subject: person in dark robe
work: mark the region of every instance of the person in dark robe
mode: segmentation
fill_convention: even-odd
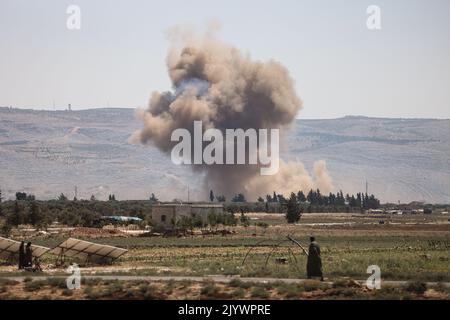
[[[25,267],[32,267],[33,260],[32,251],[31,242],[28,242],[26,247],[25,256]]]
[[[25,264],[25,243],[22,241],[19,248],[19,270],[22,270],[24,268]]]
[[[314,237],[310,237],[310,242],[307,263],[307,275],[308,279],[310,279],[314,277],[320,277],[321,281],[323,281],[322,264],[320,251],[320,247],[317,242],[316,242]]]

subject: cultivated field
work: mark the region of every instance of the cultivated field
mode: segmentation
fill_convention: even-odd
[[[253,224],[247,228],[240,226],[228,229],[234,233],[224,236],[196,236],[165,238],[161,237],[133,237],[120,233],[101,238],[85,238],[91,241],[127,248],[129,252],[111,265],[101,267],[85,265],[82,269],[82,276],[120,275],[135,276],[166,276],[165,280],[178,276],[192,277],[227,276],[234,278],[255,278],[255,282],[233,280],[229,283],[205,281],[146,281],[144,277],[139,280],[121,281],[95,279],[86,279],[82,290],[68,291],[57,277],[65,275],[64,269],[54,267],[55,257],[47,254],[43,259],[44,273],[17,273],[15,266],[5,265],[0,266],[0,276],[21,277],[15,280],[3,280],[0,284],[0,298],[117,298],[132,299],[161,298],[165,299],[234,298],[436,298],[449,299],[449,291],[443,282],[450,282],[450,217],[446,215],[375,216],[340,214],[305,214],[298,225],[287,225],[282,214],[248,214]],[[286,240],[286,235],[291,235],[307,247],[309,235],[314,235],[321,246],[325,282],[288,283],[284,279],[306,279],[306,257],[296,245]],[[369,276],[366,272],[369,265],[378,265],[381,269],[382,280],[406,281],[400,286],[383,285],[382,290],[371,291],[359,284]],[[64,239],[64,235],[40,236],[33,238],[33,243],[52,247]],[[255,226],[256,222],[265,222],[270,226],[266,228]],[[33,276],[47,277],[50,279],[30,281]],[[270,281],[259,281],[258,278],[275,278]],[[426,286],[425,282],[435,282]]]

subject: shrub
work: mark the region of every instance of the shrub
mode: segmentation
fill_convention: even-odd
[[[332,287],[335,288],[346,288],[348,285],[348,281],[346,280],[338,280],[334,282],[333,281]]]
[[[242,287],[241,286],[243,282],[239,279],[235,278],[233,279],[229,282],[229,286],[234,288],[238,287]]]
[[[87,296],[91,295],[93,291],[93,287],[92,286],[88,286],[86,287],[85,287],[83,291],[86,296]]]
[[[91,278],[85,279],[87,278],[82,278],[81,280],[81,284],[91,286],[100,284],[102,281],[101,279],[97,278]]]
[[[122,282],[121,284],[118,280],[117,282],[114,282],[109,285],[108,289],[113,293],[119,293],[123,291],[123,287]]]
[[[144,299],[149,300],[154,300],[159,298],[157,297],[155,287],[149,285],[147,291],[143,294]]]
[[[13,280],[2,278],[0,278],[0,285],[3,286],[12,286],[18,284],[18,282]]]
[[[357,292],[356,288],[342,288],[340,289],[339,290],[339,294],[345,297],[351,297],[356,295],[357,293]]]
[[[67,288],[63,290],[62,293],[63,296],[72,296],[73,294],[73,290],[67,289]]]
[[[409,282],[406,287],[406,291],[417,294],[422,294],[427,290],[427,286],[426,283],[418,281],[414,281],[416,282]]]
[[[148,300],[152,300],[157,299],[156,292],[156,288],[153,286],[152,286],[145,282],[146,283],[142,283],[139,287],[139,291],[142,295],[144,299]]]
[[[40,290],[43,287],[48,283],[45,281],[27,281],[29,282],[25,282],[24,290],[28,292],[32,292]]]
[[[324,286],[321,282],[312,280],[311,281],[307,281],[302,284],[304,285],[302,285],[305,291],[309,292],[324,288]],[[339,288],[340,284],[340,282],[338,285]]]
[[[204,285],[200,291],[201,295],[209,296],[210,297],[216,295],[219,291],[219,290],[213,283],[209,283],[205,285]]]
[[[277,285],[277,289],[278,293],[284,296],[288,299],[290,299],[297,298],[302,290],[302,288],[296,285],[282,283]]]
[[[135,295],[134,291],[131,289],[130,289],[126,291],[125,296],[127,298],[133,298]]]
[[[450,287],[446,286],[444,283],[440,282],[439,282],[436,287],[437,290],[441,292],[448,293],[450,292]]]
[[[67,285],[65,279],[61,278],[47,278],[47,280],[46,280],[49,286],[50,285],[52,287],[56,287],[62,289],[68,288],[67,287]]]
[[[241,299],[245,297],[245,290],[241,288],[238,288],[234,290],[231,295],[232,297],[237,299]]]
[[[267,299],[270,296],[268,292],[265,288],[260,286],[255,286],[257,287],[254,287],[251,293],[251,296],[255,298]]]

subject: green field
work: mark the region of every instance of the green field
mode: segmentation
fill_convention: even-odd
[[[388,223],[378,224],[379,217],[369,217],[312,215],[305,217],[299,225],[286,225],[281,215],[272,216],[259,215],[262,221],[265,217],[270,226],[266,229],[254,226],[231,228],[235,233],[227,236],[149,237],[113,237],[85,240],[127,248],[129,252],[110,266],[89,268],[87,272],[123,274],[154,275],[189,275],[194,276],[217,275],[230,275],[246,277],[306,278],[306,257],[297,246],[286,240],[286,235],[291,235],[307,246],[309,234],[314,234],[322,248],[323,271],[328,280],[337,280],[342,278],[367,279],[366,271],[368,266],[377,265],[381,268],[382,278],[386,280],[426,281],[443,281],[450,282],[450,226],[442,216],[418,217],[391,217]],[[47,238],[36,238],[33,243],[53,247],[65,239],[61,235]],[[43,265],[54,263],[55,256],[46,255],[43,260]],[[278,259],[284,259],[283,263],[279,263]]]

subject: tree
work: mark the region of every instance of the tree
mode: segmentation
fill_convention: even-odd
[[[223,216],[223,224],[226,226],[236,226],[237,224],[237,220],[234,215],[235,214],[229,213],[225,213],[221,215]]]
[[[286,201],[285,197],[281,194],[277,195],[278,200],[277,202],[281,204],[287,203],[286,202]],[[296,197],[295,195],[294,193],[294,197]]]
[[[31,194],[27,195],[27,193],[23,192],[16,192],[16,200],[19,201],[33,201],[35,200],[35,196]]]
[[[189,230],[193,231],[194,225],[193,219],[192,217],[182,216],[176,223],[178,228],[179,228],[184,231]]]
[[[215,228],[218,224],[218,215],[216,213],[212,212],[210,212],[207,217],[207,219],[208,223],[211,228]]]
[[[217,201],[220,202],[226,202],[226,199],[224,195],[220,195],[222,196],[216,196]]]
[[[6,220],[0,229],[0,234],[6,237],[8,237],[10,236],[11,230],[12,229],[10,224],[9,224]]]
[[[315,192],[311,189],[308,193],[307,197],[307,201],[312,205],[316,204],[316,196]]]
[[[65,193],[61,193],[58,197],[58,201],[68,201],[68,198],[63,194]]]
[[[246,215],[242,212],[241,211],[240,221],[241,225],[245,227],[246,228],[250,225],[250,221],[249,217],[245,216]]]
[[[349,205],[351,208],[360,207],[360,201],[358,204],[358,200],[353,194],[350,198],[349,196]]]
[[[96,197],[93,195],[91,195],[90,200],[91,201],[96,201]]]
[[[210,190],[210,194],[209,197],[211,202],[213,202],[215,198],[214,195],[213,190]]]
[[[296,195],[292,192],[291,195],[287,203],[287,209],[286,218],[288,223],[296,223],[300,220],[301,216],[301,212],[299,204],[297,202]]]
[[[152,193],[149,200],[150,200],[151,203],[157,203],[159,201],[157,197],[156,197],[154,193]]]
[[[205,224],[203,220],[200,216],[196,216],[192,218],[192,227],[195,228],[203,228]]]
[[[241,193],[240,193],[236,195],[235,195],[232,200],[232,202],[246,202],[245,196]]]
[[[27,198],[27,194],[24,192],[16,192],[16,200],[18,201],[22,200],[26,200]]]
[[[258,200],[258,202],[263,203],[264,203],[264,199],[261,197],[259,197]]]
[[[297,198],[298,202],[306,202],[306,197],[304,193],[302,192],[304,191],[299,191],[297,194]]]
[[[31,202],[28,219],[28,223],[34,226],[40,223],[41,221],[41,216],[39,208],[35,201]]]
[[[12,226],[17,226],[23,223],[22,209],[20,207],[18,201],[15,201],[13,212],[7,217],[7,223]]]

